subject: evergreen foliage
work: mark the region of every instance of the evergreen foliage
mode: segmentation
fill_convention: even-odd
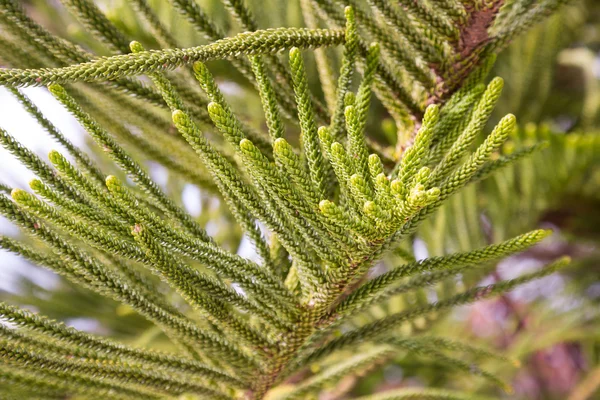
[[[356,379],[406,354],[438,363],[457,375],[471,377],[512,393],[503,375],[482,365],[486,359],[511,367],[519,361],[466,342],[426,332],[442,315],[459,306],[502,295],[523,284],[557,272],[569,265],[570,257],[551,256],[543,269],[489,284],[475,279],[490,271],[490,263],[528,250],[552,233],[520,220],[504,231],[504,220],[488,242],[480,231],[463,235],[460,226],[478,219],[478,205],[467,216],[452,212],[456,204],[465,208],[477,189],[489,194],[495,184],[501,203],[490,206],[492,221],[503,219],[497,208],[517,204],[516,191],[523,191],[523,203],[533,198],[527,177],[520,163],[572,163],[561,170],[547,169],[546,181],[556,183],[537,203],[555,198],[566,180],[584,175],[600,154],[597,134],[555,138],[545,126],[518,125],[514,114],[497,115],[505,80],[497,76],[487,82],[499,53],[521,34],[566,6],[567,0],[462,1],[304,0],[286,5],[302,12],[302,27],[265,27],[254,2],[224,0],[211,10],[196,0],[127,1],[125,5],[146,36],[134,35],[93,0],[61,0],[62,7],[86,32],[76,43],[42,26],[17,0],[0,0],[1,58],[9,68],[0,69],[0,81],[59,145],[45,161],[0,127],[0,144],[36,175],[29,189],[0,185],[0,214],[20,228],[21,237],[0,236],[0,247],[53,272],[80,289],[121,305],[147,330],[164,336],[160,350],[142,341],[89,334],[8,300],[0,304],[0,359],[0,398],[148,399],[309,399],[349,377]],[[19,88],[44,85],[87,133],[95,153],[91,156],[68,141]],[[219,203],[217,212],[194,217],[182,205],[176,189],[157,184],[147,161],[163,165],[174,185],[193,184]],[[365,399],[479,399],[451,387],[395,390],[356,398]],[[457,238],[468,246],[438,246],[439,254],[417,261],[409,248],[416,234],[430,244]],[[263,117],[255,118],[221,84],[226,75],[250,94],[242,100],[248,109],[259,103]],[[238,253],[241,237],[252,243],[255,258]],[[426,289],[452,286],[434,301],[426,299]],[[209,222],[226,218],[226,234],[216,235]],[[525,214],[533,217],[548,205],[530,204]],[[388,133],[374,119],[383,114],[390,117]],[[161,10],[176,22],[188,21],[186,27],[168,26]],[[397,308],[398,299],[417,298]],[[388,267],[376,276],[371,273],[383,264]],[[462,289],[453,282],[468,276]],[[199,38],[190,48],[186,37]],[[538,152],[549,145],[552,154]]]

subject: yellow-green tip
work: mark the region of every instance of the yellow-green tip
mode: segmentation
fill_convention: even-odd
[[[422,167],[417,173],[417,181],[418,179],[419,183],[423,183],[428,180],[431,175],[432,170],[428,167]]]
[[[137,41],[132,41],[129,46],[132,52],[133,53],[137,53],[145,51],[145,49],[141,43]]]
[[[345,15],[346,19],[353,19],[354,17],[354,12],[353,7],[349,6],[346,6],[344,10]]]
[[[493,88],[496,90],[501,90],[504,86],[504,80],[500,77],[494,77],[488,86],[488,88]]]
[[[323,212],[327,212],[327,211],[332,209],[335,205],[334,203],[329,200],[328,200],[324,199],[326,200],[321,200],[319,203],[319,209]]]
[[[378,55],[380,51],[380,46],[378,42],[374,42],[370,43],[368,51],[369,51],[369,55],[372,56]]]
[[[30,196],[29,193],[21,189],[16,188],[11,191],[11,196],[14,200],[18,202],[26,199]]]
[[[35,191],[42,189],[44,185],[39,179],[34,179],[29,182],[29,187]]]
[[[290,150],[291,148],[290,144],[283,138],[279,138],[274,141],[273,146],[274,151],[279,152],[286,152]]]
[[[508,114],[502,118],[494,130],[493,135],[499,135],[500,138],[507,138],[516,128],[516,122],[517,124],[516,116],[512,114]]]
[[[348,119],[349,120],[354,118],[356,114],[354,105],[351,104],[346,106],[344,111],[346,119]]]
[[[335,142],[331,144],[331,148],[330,148],[332,153],[338,155],[342,155],[344,152],[345,151],[343,145],[338,142]]]
[[[364,180],[362,176],[358,174],[353,174],[350,178],[350,180],[351,184],[356,185],[364,185]]]
[[[554,263],[561,265],[559,266],[564,266],[570,264],[572,260],[573,259],[569,256],[564,256],[560,258]]]
[[[330,146],[333,141],[329,128],[325,126],[322,126],[318,128],[318,134],[321,141],[326,145]]]
[[[376,163],[380,162],[380,159],[378,155],[376,154],[370,154],[368,158],[368,161],[372,163]]]
[[[539,229],[534,231],[538,239],[541,240],[553,234],[555,232],[551,229]]]
[[[62,154],[55,150],[51,150],[48,155],[49,160],[54,164],[61,164],[64,160],[64,158]]]
[[[207,107],[208,111],[210,115],[217,114],[221,114],[223,111],[223,107],[219,104],[215,102],[210,102]]]
[[[188,119],[185,113],[181,110],[174,110],[172,114],[172,119],[175,124],[179,126],[180,125],[184,125],[187,121]]]
[[[502,119],[506,121],[506,123],[513,124],[515,124],[516,126],[517,119],[515,115],[513,114],[508,114]]]
[[[118,187],[120,186],[120,182],[118,178],[116,176],[110,175],[106,177],[105,182],[107,186],[109,189]]]
[[[440,188],[436,187],[435,187],[428,190],[427,191],[428,201],[433,201],[437,199],[440,195],[441,191]]]
[[[48,90],[54,95],[57,96],[64,95],[66,92],[63,86],[60,85],[56,83],[54,83],[48,86]]]
[[[363,210],[368,214],[372,214],[376,211],[377,205],[372,201],[366,201],[363,206]]]
[[[397,179],[395,179],[391,182],[390,186],[393,192],[399,193],[402,191],[403,187],[402,183]]]
[[[255,150],[255,146],[254,145],[250,140],[246,139],[242,139],[239,144],[242,151],[251,152],[252,152]]]
[[[439,105],[435,104],[430,104],[426,109],[424,117],[424,121],[428,121],[437,117],[440,111],[440,109]]]
[[[389,182],[389,178],[383,173],[381,173],[376,176],[376,183],[379,185],[383,185],[388,183]]]

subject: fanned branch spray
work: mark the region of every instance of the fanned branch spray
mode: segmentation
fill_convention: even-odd
[[[244,31],[230,36],[224,21],[192,0],[168,0],[175,18],[185,17],[196,35],[209,43],[182,49],[179,36],[165,25],[153,1],[128,1],[128,7],[151,32],[143,44],[113,20],[93,0],[61,0],[62,4],[85,29],[96,55],[39,25],[16,0],[0,0],[2,60],[12,68],[0,69],[0,81],[66,151],[51,151],[48,163],[0,128],[0,143],[36,175],[28,190],[1,185],[0,213],[21,229],[26,238],[0,237],[0,246],[142,316],[169,340],[163,351],[80,331],[14,304],[0,303],[0,317],[10,325],[0,327],[0,394],[24,398],[207,399],[311,399],[346,377],[357,377],[405,353],[434,360],[458,374],[476,375],[510,393],[510,387],[497,375],[450,353],[462,352],[499,362],[518,363],[491,351],[442,337],[406,333],[404,327],[452,308],[508,292],[521,284],[553,273],[569,264],[568,258],[552,259],[544,269],[484,286],[474,285],[435,301],[418,301],[364,323],[360,317],[393,300],[455,278],[535,245],[550,233],[539,229],[479,248],[392,266],[375,278],[368,274],[393,251],[400,251],[424,222],[461,189],[517,162],[522,156],[497,156],[517,128],[514,115],[506,115],[490,130],[486,127],[504,86],[501,77],[485,83],[497,53],[517,35],[567,3],[561,0],[513,1],[506,12],[503,0],[473,1],[301,0],[298,5],[308,28],[264,28],[244,0],[222,1],[231,23]],[[236,253],[235,239],[212,236],[208,217],[193,218],[169,191],[152,180],[146,161],[161,163],[175,181],[191,183],[222,204],[221,214],[233,221],[229,227],[252,243],[256,257],[247,258]],[[89,156],[71,144],[18,87],[44,85],[73,116],[110,160]],[[262,108],[264,125],[239,111],[209,62],[229,59],[241,85],[251,87]],[[370,396],[363,399],[467,399],[463,393],[436,389],[410,389]],[[375,106],[394,119],[391,145],[380,145],[370,133]],[[307,52],[314,50],[322,91],[316,93]]]

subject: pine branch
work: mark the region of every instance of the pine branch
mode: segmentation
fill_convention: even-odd
[[[461,305],[477,301],[507,292],[522,284],[549,275],[566,266],[570,261],[567,257],[545,267],[540,271],[524,275],[522,277],[486,286],[476,287],[448,299],[422,307],[389,316],[346,333],[330,341],[326,344],[302,357],[296,364],[296,368],[305,365],[330,354],[358,343],[377,339],[404,323],[426,314],[434,312],[438,312]]]
[[[162,23],[146,0],[128,0],[136,10],[147,23],[154,35],[161,45],[162,47],[169,48],[175,48],[180,47],[176,39]]]
[[[4,198],[0,198],[0,210],[4,216],[13,221],[26,230],[39,237],[60,254],[68,259],[73,261],[60,264],[57,272],[68,277],[76,283],[127,304],[166,330],[172,330],[182,337],[192,339],[217,352],[221,352],[225,355],[234,353],[234,357],[230,358],[234,364],[242,367],[246,366],[245,362],[249,362],[238,350],[222,339],[203,332],[187,320],[171,313],[136,291],[131,283],[124,281],[123,276],[116,275],[98,261],[70,245],[26,212],[17,208],[13,203]]]
[[[130,157],[103,128],[99,126],[93,118],[82,110],[71,96],[66,92],[64,88],[58,85],[54,85],[49,88],[53,94],[79,121],[93,138],[111,157],[114,161],[134,179],[136,183],[154,199],[158,205],[168,213],[176,218],[193,234],[205,241],[210,240],[204,230],[191,220],[190,216],[173,203],[164,193],[152,180],[139,164]]]
[[[508,393],[513,393],[512,389],[508,384],[504,382],[495,375],[483,369],[476,365],[469,363],[457,358],[451,357],[439,351],[433,346],[408,339],[390,339],[385,342],[391,345],[410,351],[413,354],[430,358],[443,365],[447,365],[454,371],[461,371],[482,377],[488,380]]]
[[[86,0],[61,0],[62,4],[74,14],[80,22],[96,36],[101,37],[106,44],[110,46],[112,50],[121,53],[128,53],[129,49],[128,42],[125,38],[104,15],[96,5],[92,1]]]
[[[62,66],[70,65],[74,63],[85,63],[96,57],[77,46],[57,37],[50,33],[26,15],[21,7],[13,0],[2,0],[0,3],[0,17],[3,23],[7,24],[26,42],[30,44],[42,54],[46,55],[53,63]],[[131,80],[118,78],[113,82],[120,91],[142,97],[158,105],[162,105],[162,100],[158,94],[136,82]]]
[[[467,353],[477,358],[491,359],[505,363],[509,363],[518,368],[522,365],[519,360],[507,357],[498,352],[481,347],[477,347],[463,342],[442,337],[426,335],[427,336],[420,336],[414,339],[411,339],[426,344],[431,344],[435,347],[442,348],[453,351]]]
[[[298,106],[298,115],[301,127],[301,140],[306,158],[311,179],[313,185],[316,190],[317,196],[322,196],[325,192],[325,176],[326,172],[324,162],[321,153],[317,135],[317,130],[313,107],[309,93],[307,78],[303,58],[298,48],[294,48],[290,50],[290,66],[292,73],[295,93]]]
[[[174,355],[162,353],[150,350],[133,348],[109,339],[101,338],[77,330],[22,309],[0,302],[0,315],[8,321],[26,329],[41,333],[55,339],[103,353],[130,358],[135,361],[147,363],[162,367],[167,367],[191,373],[198,373],[219,381],[235,385],[241,385],[240,381],[226,373],[193,360]]]
[[[37,368],[67,372],[77,372],[86,375],[96,376],[108,379],[118,379],[123,382],[132,382],[158,390],[164,393],[172,393],[174,384],[177,388],[176,392],[180,393],[188,391],[221,399],[230,399],[227,395],[199,384],[191,383],[155,372],[146,372],[132,366],[118,365],[106,365],[102,363],[84,359],[80,360],[54,356],[37,352],[33,352],[21,346],[2,341],[0,345],[0,357],[17,365],[25,365],[33,370]]]
[[[281,397],[282,400],[304,399],[314,393],[318,393],[318,390],[331,384],[335,384],[345,377],[363,373],[373,368],[379,363],[393,355],[394,351],[390,347],[382,346],[378,346],[368,352],[351,357],[344,361],[327,369],[322,372],[311,377],[288,393]]]
[[[537,230],[496,245],[491,245],[478,250],[462,253],[458,253],[441,257],[434,257],[397,267],[369,281],[355,291],[339,305],[335,309],[335,314],[348,314],[371,304],[375,303],[395,294],[398,289],[397,284],[405,277],[424,272],[433,272],[443,270],[450,270],[469,265],[475,265],[483,263],[525,250],[547,237],[550,233],[549,231]]]
[[[45,398],[52,396],[57,399],[65,396],[66,393],[73,393],[83,396],[92,396],[103,395],[122,400],[137,399],[151,400],[160,398],[159,395],[148,393],[141,390],[124,387],[118,384],[103,382],[99,379],[90,378],[77,374],[58,371],[35,371],[35,373],[15,370],[4,368],[0,368],[0,381],[15,387],[37,391],[44,394]]]
[[[275,53],[288,48],[295,47],[306,48],[335,45],[343,41],[343,33],[335,30],[314,30],[290,28],[279,28],[240,34],[234,37],[220,40],[213,44],[186,49],[172,49],[142,52],[136,54],[118,55],[67,67],[53,69],[25,70],[12,69],[0,71],[0,84],[14,86],[35,86],[76,82],[81,81],[90,82],[112,80],[119,77],[132,76],[173,69],[180,66],[198,61],[207,61],[217,59],[227,59],[241,53],[248,55]]]
[[[339,141],[343,140],[345,129],[344,115],[345,105],[345,98],[350,89],[354,72],[354,66],[356,59],[358,41],[358,37],[356,29],[356,22],[353,9],[350,7],[346,7],[345,12],[346,23],[345,28],[345,41],[344,48],[341,71],[338,80],[338,84],[336,96],[335,110],[332,116],[330,129],[334,140]],[[326,149],[332,144],[325,144]]]

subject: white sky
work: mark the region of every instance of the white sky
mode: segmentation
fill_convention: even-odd
[[[10,92],[0,86],[0,127],[6,131],[21,143],[41,156],[42,160],[47,160],[47,155],[51,149],[63,150],[23,108]],[[55,126],[76,145],[83,146],[84,142],[81,131],[73,117],[43,88],[28,88],[23,91]],[[7,290],[12,291],[16,289],[16,276],[27,274],[34,282],[47,287],[51,286],[57,281],[51,273],[46,273],[34,270],[17,256],[0,250],[0,290]],[[35,176],[8,152],[0,147],[0,182],[7,184],[12,187],[28,189],[28,182]],[[2,217],[0,217],[0,234],[16,235],[18,230]]]
[[[52,139],[23,108],[15,98],[5,89],[0,86],[0,126],[25,146],[34,151],[45,160],[49,151],[53,149],[62,150],[61,146]],[[72,116],[57,102],[45,88],[27,88],[22,90],[36,105],[49,120],[68,138],[77,146],[84,146],[84,141],[79,126]],[[2,172],[0,176],[1,181],[12,186],[17,186],[24,189],[28,187],[28,181],[35,176],[23,166],[8,152],[0,147],[0,168]]]

